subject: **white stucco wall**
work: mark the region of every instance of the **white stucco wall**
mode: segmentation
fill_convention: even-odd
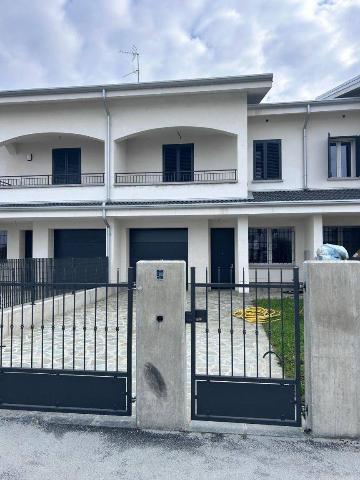
[[[270,116],[249,117],[248,130],[248,168],[249,190],[259,191],[268,190],[298,189],[302,187],[302,171],[303,129],[304,115],[268,115]],[[253,144],[254,140],[268,140],[271,139],[281,139],[282,165],[282,181],[253,181]]]
[[[298,189],[303,187],[303,127],[306,113],[268,113],[262,111],[260,115],[253,115],[249,117],[248,132],[248,164],[249,190],[267,190]],[[318,111],[310,113],[307,129],[308,181],[308,187],[313,189],[342,188],[360,188],[360,179],[334,179],[328,180],[328,132],[332,136],[345,136],[360,135],[360,111],[345,108],[341,110],[331,111]],[[253,140],[282,139],[282,181],[273,181],[259,182],[253,181]]]
[[[25,135],[43,133],[64,133],[84,135],[95,139],[104,140],[106,132],[106,123],[101,94],[99,91],[99,99],[85,101],[61,102],[57,103],[53,102],[36,103],[30,102],[25,104],[7,105],[0,105],[0,143]]]
[[[360,111],[337,112],[317,113],[311,114],[309,123],[308,134],[308,152],[309,160],[308,164],[309,188],[360,188],[360,179],[334,179],[328,180],[328,132],[332,136],[343,136],[360,135]]]
[[[64,135],[59,134],[55,136],[39,135],[34,138],[19,139],[16,143],[16,153],[9,153],[5,146],[0,147],[0,168],[1,176],[32,175],[52,175],[52,149],[59,148],[81,148],[81,167],[82,173],[104,173],[104,142],[92,140],[83,137]],[[29,154],[33,155],[33,161],[27,161],[25,156]]]
[[[162,172],[163,168],[162,161],[162,148],[163,144],[194,143],[194,170],[227,169],[232,169],[237,167],[236,143],[236,138],[233,136],[222,134],[215,131],[206,131],[194,129],[184,129],[180,127],[177,129],[165,129],[160,132],[144,134],[125,140],[126,144],[126,172]],[[180,138],[177,132],[181,134],[181,140]]]

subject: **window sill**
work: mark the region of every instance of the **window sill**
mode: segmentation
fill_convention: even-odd
[[[328,177],[327,180],[330,181],[335,181],[333,182],[342,181],[353,181],[360,180],[360,177]]]
[[[265,180],[252,180],[252,183],[282,183],[283,181],[283,179],[277,179],[267,180],[263,179]]]

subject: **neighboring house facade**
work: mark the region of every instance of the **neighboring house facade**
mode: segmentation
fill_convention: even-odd
[[[272,281],[291,275],[291,268],[314,256],[318,247],[324,242],[341,243],[353,254],[360,246],[360,79],[354,79],[313,101],[268,104],[260,103],[272,86],[272,74],[247,76],[117,85],[0,92],[0,256],[10,258],[109,257],[111,280],[125,280],[127,269],[141,259],[185,259],[188,265],[197,267],[197,278],[205,281],[205,269],[212,281],[228,281],[232,273],[237,281],[254,277],[256,268],[258,278],[267,279],[269,268]]]

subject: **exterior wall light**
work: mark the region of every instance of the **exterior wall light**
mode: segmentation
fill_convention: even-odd
[[[31,153],[26,155],[26,159],[29,163],[30,162],[33,160],[33,154]]]

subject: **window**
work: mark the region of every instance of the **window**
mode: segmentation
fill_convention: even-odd
[[[53,171],[53,184],[59,185],[70,184],[81,184],[81,148],[61,148],[59,149],[53,149],[52,153]]]
[[[281,140],[255,140],[253,147],[254,178],[254,180],[272,180],[281,179]]]
[[[294,229],[290,227],[284,228],[249,228],[249,263],[258,264],[291,264],[294,260]]]
[[[184,182],[193,181],[194,175],[193,167],[194,159],[194,144],[172,144],[168,145],[163,145],[163,181],[168,182]]]
[[[324,226],[323,229],[323,242],[326,243],[344,246],[348,252],[351,258],[360,248],[360,227],[352,226]]]
[[[0,231],[0,259],[6,259],[7,257],[7,231]]]
[[[360,137],[346,137],[332,138],[329,134],[328,143],[328,178],[343,178],[360,177]]]

